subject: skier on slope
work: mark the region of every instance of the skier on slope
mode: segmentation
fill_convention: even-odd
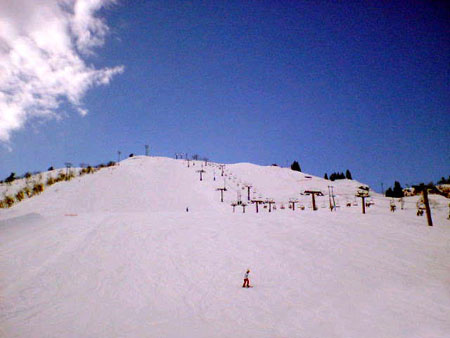
[[[250,271],[249,268],[244,275],[244,283],[242,287],[246,287],[248,288],[250,287],[249,282],[249,277],[248,279]]]

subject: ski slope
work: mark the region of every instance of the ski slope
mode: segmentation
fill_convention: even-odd
[[[202,168],[202,161],[190,162],[154,157],[135,157],[123,161],[117,166],[48,187],[41,195],[26,200],[9,209],[0,209],[0,336],[9,337],[447,337],[450,329],[450,221],[446,219],[449,200],[439,196],[432,196],[434,227],[427,227],[426,218],[415,216],[416,196],[406,199],[405,210],[389,211],[389,200],[377,194],[371,195],[374,203],[363,216],[360,206],[345,207],[347,201],[354,203],[354,194],[361,182],[345,180],[332,182],[284,168],[258,166],[246,163],[226,165],[222,176],[219,164],[212,163]],[[278,208],[270,213],[262,207],[257,214],[254,205],[247,205],[245,214],[239,205],[234,213],[230,204],[240,194],[243,201],[247,199],[245,184],[252,184],[252,197],[275,199]],[[327,194],[331,182],[340,205],[335,213],[322,205],[328,202],[328,195],[318,199],[318,211],[309,208],[310,196],[300,195],[306,189],[318,189]],[[244,271],[251,269],[250,282],[255,288],[241,288]],[[286,208],[292,197],[305,205],[305,210]],[[221,204],[219,188],[225,185],[227,189]],[[205,170],[203,181],[199,181],[199,169]]]

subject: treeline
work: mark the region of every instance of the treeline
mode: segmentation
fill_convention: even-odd
[[[446,193],[445,190],[439,189],[436,185],[449,184],[450,184],[450,176],[446,180],[443,176],[435,185],[432,181],[427,184],[422,183],[412,186],[412,192],[417,194],[417,191],[420,191],[421,187],[426,186],[430,193],[435,194],[443,194],[445,197]],[[394,187],[389,187],[385,192],[385,197],[400,198],[405,196],[404,189],[398,181],[394,181]]]
[[[15,181],[16,180],[22,179],[24,178],[28,180],[29,179],[33,176],[41,174],[41,172],[40,171],[36,171],[32,173],[31,172],[27,172],[24,174],[20,176],[16,176],[16,173],[12,172],[11,172],[9,176],[3,180],[0,180],[0,184],[5,183],[11,183]],[[99,169],[113,166],[117,163],[113,161],[109,161],[107,164],[103,163],[93,166],[87,165],[83,163],[79,164],[82,169],[80,172],[82,174],[86,173],[90,173],[95,169]],[[47,169],[47,171],[53,171],[54,167],[52,166]]]
[[[443,177],[436,183],[440,185],[441,184],[450,184],[450,175],[446,180],[445,177]]]
[[[348,179],[353,180],[351,172],[347,169],[345,174],[342,172],[333,172],[328,178],[328,174],[326,172],[324,175],[324,179],[333,181],[343,179]]]

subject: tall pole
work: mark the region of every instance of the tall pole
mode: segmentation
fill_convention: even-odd
[[[145,155],[148,156],[149,156],[149,145],[145,145]]]
[[[120,161],[121,151],[116,152],[118,153],[118,163],[120,163]]]
[[[332,198],[333,203],[333,207],[335,211],[337,210],[336,207],[335,197],[334,192],[334,188],[335,187],[331,186]]]
[[[313,211],[317,210],[315,200],[315,195],[316,194],[312,193],[312,201]]]
[[[250,185],[246,185],[248,192],[248,201],[250,201],[250,189],[253,187]]]
[[[66,169],[66,180],[68,180],[69,172],[70,167],[71,169],[72,163],[68,162],[67,162],[65,163]]]
[[[227,191],[226,187],[221,188],[215,189],[221,192],[221,202],[223,202],[223,195],[224,191]],[[238,204],[237,202],[236,204]]]
[[[424,187],[423,192],[422,190],[423,196],[426,212],[428,225],[431,226],[433,226],[431,214],[431,210],[429,204],[428,194],[427,187]]]
[[[333,208],[331,200],[331,186],[328,186],[329,194],[329,203],[330,211],[333,211]]]
[[[289,202],[292,206],[292,210],[295,211],[295,203],[296,205],[297,201],[291,201]]]

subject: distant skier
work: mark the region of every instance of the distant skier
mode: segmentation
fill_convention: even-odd
[[[189,208],[187,206],[186,208],[186,212],[189,212]]]
[[[395,201],[392,199],[390,202],[390,210],[391,212],[395,212],[396,208]]]
[[[403,197],[399,199],[400,204],[401,206],[401,210],[404,210],[405,201],[404,201]]]
[[[244,283],[242,287],[246,287],[248,288],[250,287],[249,282],[249,276],[250,270],[248,269],[244,275]]]

